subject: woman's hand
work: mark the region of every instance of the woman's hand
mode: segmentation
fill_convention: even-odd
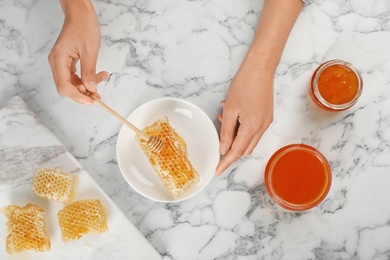
[[[242,64],[232,81],[228,91],[226,101],[223,102],[223,112],[219,117],[221,121],[220,142],[220,154],[224,156],[216,168],[216,174],[218,175],[225,171],[231,164],[242,156],[251,154],[265,131],[269,126],[273,119],[273,83],[274,74],[278,65],[289,35],[298,16],[303,6],[303,2],[299,0],[264,0],[263,8],[254,39]]]
[[[96,65],[101,39],[99,22],[93,6],[90,0],[80,0],[76,1],[70,0],[62,0],[61,4],[65,15],[65,19],[62,30],[48,58],[57,90],[60,95],[68,97],[80,103],[92,105],[93,101],[89,96],[80,92],[79,88],[82,84],[89,92],[96,93],[96,85],[109,77],[109,73],[105,71],[100,72],[96,75]],[[76,73],[76,65],[80,59],[81,77]]]
[[[216,173],[218,176],[224,171],[235,161],[243,156],[250,155],[256,146],[264,132],[269,126],[273,119],[273,83],[274,73],[267,70],[261,70],[251,59],[247,54],[246,58],[232,81],[228,91],[226,100],[222,101],[223,111],[219,118],[221,120],[220,143],[220,154],[224,156],[217,166]]]

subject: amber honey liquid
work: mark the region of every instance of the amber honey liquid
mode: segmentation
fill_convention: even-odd
[[[341,111],[349,108],[356,103],[362,92],[363,82],[360,72],[350,63],[339,60],[331,60],[320,65],[313,74],[310,86],[310,95],[315,103],[321,108],[332,111]]]
[[[326,196],[330,188],[331,180],[331,169],[325,157],[318,151],[312,147],[304,144],[291,144],[280,149],[272,156],[267,165],[265,173],[265,183],[267,190],[274,201],[284,208],[297,211],[310,209],[320,203]]]
[[[347,103],[351,101],[356,95],[358,91],[359,83],[358,78],[354,72],[346,66],[335,64],[324,69],[319,77],[318,84],[318,88],[321,95],[327,102],[338,105]]]
[[[274,191],[285,201],[292,204],[310,204],[316,201],[320,197],[321,197],[325,190],[328,182],[328,178],[324,166],[320,160],[313,154],[308,153],[307,151],[296,150],[281,157],[276,165],[275,165],[271,179]]]

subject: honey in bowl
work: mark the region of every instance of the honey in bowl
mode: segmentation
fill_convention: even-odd
[[[350,63],[340,60],[331,60],[324,63],[317,68],[312,77],[310,89],[310,94],[314,102],[321,108],[332,111],[341,111],[349,108],[357,102],[362,92],[363,84],[362,78],[360,72]]]
[[[321,203],[328,193],[330,188],[332,179],[330,166],[325,157],[317,150],[310,146],[302,144],[292,144],[279,149],[270,159],[266,167],[264,179],[267,190],[272,199],[283,208],[295,211],[301,211],[310,209]]]

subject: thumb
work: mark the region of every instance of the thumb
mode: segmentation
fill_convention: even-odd
[[[97,90],[96,68],[97,56],[97,54],[93,53],[89,53],[87,52],[86,54],[80,57],[81,73],[81,81],[88,91],[92,92],[96,92]]]

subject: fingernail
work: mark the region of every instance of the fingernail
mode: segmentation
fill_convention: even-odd
[[[97,88],[96,87],[96,83],[92,81],[91,81],[89,82],[88,83],[88,87],[89,91],[96,92]]]
[[[221,174],[220,171],[219,167],[220,169],[219,165],[218,165],[215,170],[215,175],[218,176]]]
[[[80,85],[78,88],[80,92],[85,94],[86,93],[86,89],[84,85]]]
[[[219,176],[223,174],[225,170],[221,168],[223,167],[219,166],[216,168],[215,175],[218,176]]]
[[[221,155],[225,155],[227,151],[228,147],[227,148],[227,144],[221,143],[220,145],[219,152]]]
[[[103,81],[109,80],[108,79],[110,76],[110,74],[106,74],[103,78]]]
[[[91,105],[89,106],[93,105],[93,102],[90,100],[83,100],[82,103],[86,105]]]

